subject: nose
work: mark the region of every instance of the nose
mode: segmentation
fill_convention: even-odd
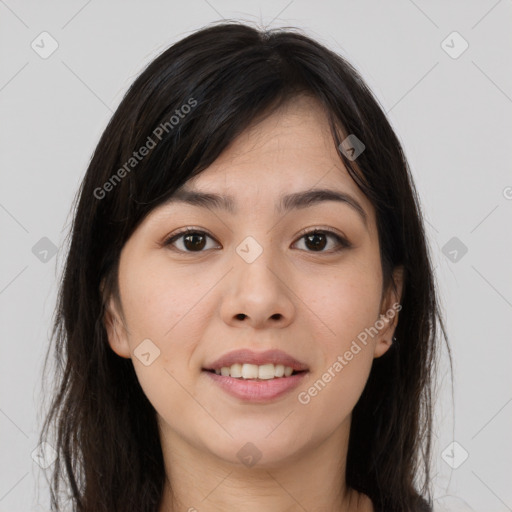
[[[249,326],[255,329],[262,329],[270,327],[286,328],[293,320],[296,308],[294,304],[295,296],[288,283],[291,283],[291,277],[284,265],[278,265],[270,250],[264,250],[254,261],[248,262],[235,251],[233,259],[233,269],[229,272],[223,296],[221,307],[221,316],[226,324],[240,327]]]

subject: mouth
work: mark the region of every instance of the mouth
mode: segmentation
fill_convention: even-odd
[[[263,352],[255,352],[249,349],[240,349],[225,354],[215,361],[204,365],[202,372],[212,382],[229,395],[245,402],[260,403],[266,403],[285,395],[298,386],[309,372],[309,366],[281,350],[274,349]]]

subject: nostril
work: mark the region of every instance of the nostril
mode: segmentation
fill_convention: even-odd
[[[236,317],[237,319],[242,320],[247,316],[244,314],[237,314]]]

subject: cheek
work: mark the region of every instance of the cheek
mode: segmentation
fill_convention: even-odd
[[[374,355],[374,339],[367,333],[379,317],[379,309],[381,293],[381,283],[378,268],[368,266],[346,265],[328,279],[312,279],[303,283],[302,295],[309,289],[307,305],[314,313],[316,330],[315,337],[322,356],[312,378],[308,381],[307,386],[299,390],[298,402],[309,410],[311,417],[324,418],[322,428],[334,428],[349,415],[361,395],[369,375]]]
[[[154,338],[165,344],[170,340],[175,338],[175,333],[180,331],[181,326],[191,314],[197,320],[198,312],[201,308],[201,299],[210,285],[207,279],[200,281],[192,270],[184,267],[172,268],[162,257],[139,263],[135,262],[127,268],[120,286],[122,299],[125,305],[125,311],[129,324],[131,336]]]
[[[339,271],[332,273],[326,278],[312,278],[307,281],[303,281],[301,296],[308,297],[306,303],[315,314],[317,319],[316,324],[320,322],[323,326],[325,345],[329,351],[335,350],[340,351],[354,338],[362,331],[373,324],[378,317],[381,294],[381,284],[380,275],[377,270],[355,265],[340,266]]]
[[[308,418],[309,427],[313,433],[321,433],[332,432],[349,418],[362,393],[368,378],[373,360],[370,347],[365,347],[349,361],[343,356],[344,352],[331,359],[329,364],[311,379],[304,388],[299,390],[297,398],[299,411],[302,410],[303,415]],[[337,359],[340,355],[341,361]]]
[[[193,381],[199,371],[197,365],[193,367],[192,356],[204,327],[202,310],[207,302],[201,300],[205,291],[215,283],[200,282],[189,269],[171,269],[170,265],[155,259],[151,261],[147,260],[142,264],[133,263],[125,268],[120,281],[121,293],[129,329],[130,351],[134,352],[142,341],[148,339],[157,347],[158,355],[149,366],[145,366],[136,356],[132,358],[136,374],[144,393],[155,409],[161,416],[165,416],[169,411],[188,410],[188,414],[200,414],[194,408],[190,408],[190,395],[185,391],[192,388]]]
[[[121,267],[120,276],[121,295],[128,324],[130,349],[132,354],[143,340],[150,339],[158,349],[158,356],[150,367],[146,367],[134,357],[134,365],[142,387],[150,400],[157,400],[163,388],[167,397],[179,397],[183,391],[178,382],[186,386],[196,377],[200,369],[193,355],[198,343],[203,337],[207,322],[211,321],[211,303],[205,298],[205,293],[214,286],[219,279],[210,272],[208,276],[202,273],[200,278],[196,267],[171,267],[165,257],[156,257],[138,261],[132,260],[129,266]],[[168,372],[175,376],[175,381]]]

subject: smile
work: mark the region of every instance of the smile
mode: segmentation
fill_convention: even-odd
[[[236,363],[230,366],[226,366],[213,370],[217,375],[221,375],[227,377],[246,379],[251,379],[268,380],[276,378],[289,377],[294,373],[294,368],[280,364],[275,365],[270,363],[268,364],[258,365],[246,363]]]

